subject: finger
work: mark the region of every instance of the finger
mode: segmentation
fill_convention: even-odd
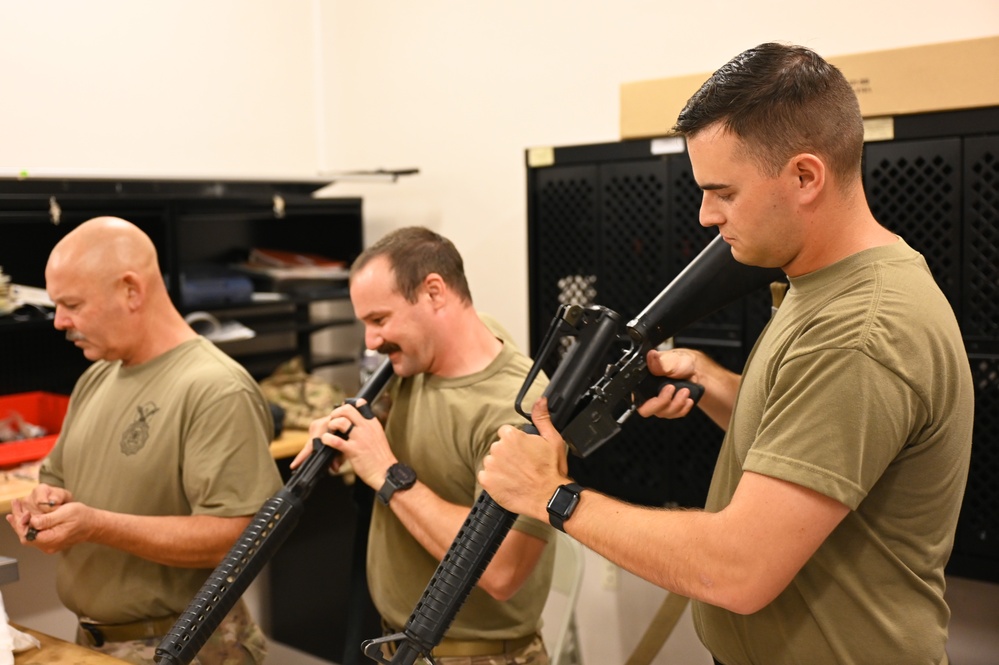
[[[532,411],[532,420],[543,439],[551,444],[553,448],[558,472],[562,475],[566,475],[568,471],[568,448],[567,444],[552,422],[547,406],[547,399],[542,397],[536,402]]]
[[[666,372],[661,352],[653,349],[647,353],[646,362],[649,372],[654,375],[659,376],[666,376]]]
[[[552,423],[550,414],[547,403],[547,398],[541,396],[533,406],[531,416],[532,422],[537,429],[539,434],[545,439],[552,442],[564,443],[563,439],[558,431]]]
[[[39,506],[43,508],[64,505],[73,501],[72,495],[68,490],[58,487],[46,486],[46,490],[39,502]]]
[[[329,415],[314,419],[309,424],[308,430],[310,437],[318,436],[321,432],[326,431],[330,417]]]
[[[677,417],[683,417],[689,414],[695,405],[695,401],[691,398],[688,390],[682,388],[680,398],[681,400]]]
[[[477,479],[480,485],[491,493],[493,486],[493,481],[501,478],[504,468],[502,451],[504,444],[501,432],[501,438],[493,442],[490,446],[489,453],[483,458],[482,467],[476,474]],[[509,434],[515,431],[511,426],[505,433]]]
[[[684,417],[691,411],[695,404],[687,389],[680,389],[669,400],[661,395],[651,399],[639,407],[638,413],[644,417],[654,416],[665,419],[674,419]]]
[[[645,418],[669,407],[674,397],[676,390],[675,384],[668,383],[663,386],[658,394],[650,398],[638,406],[637,412]]]
[[[319,438],[324,445],[343,451],[344,444],[349,440],[352,430],[358,425],[345,418],[339,418],[332,421],[330,429]]]
[[[290,466],[291,469],[296,469],[300,464],[304,462],[311,453],[313,449],[311,443],[309,443],[299,452],[291,463]]]
[[[330,413],[330,418],[345,418],[354,422],[358,419],[363,419],[363,415],[359,411],[357,407],[353,404],[348,403],[344,403],[338,406]],[[358,406],[364,403],[363,398],[357,401]]]
[[[682,359],[679,351],[675,350],[658,351],[654,349],[648,353],[646,361],[651,375],[680,378],[684,374],[681,362]]]
[[[54,521],[46,515],[36,514],[26,521],[25,525],[30,529],[33,529],[37,531],[41,531],[51,526],[50,522]]]
[[[368,420],[360,411],[352,405],[344,405],[333,412],[327,432],[338,433],[344,438],[348,438],[350,431],[353,427],[361,424]]]

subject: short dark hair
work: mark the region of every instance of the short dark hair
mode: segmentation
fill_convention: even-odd
[[[449,287],[464,301],[471,304],[472,298],[464,272],[462,259],[458,251],[450,240],[424,227],[412,226],[394,230],[363,251],[352,264],[350,272],[351,278],[370,261],[379,256],[386,256],[396,277],[396,288],[408,302],[416,302],[419,289],[428,274],[437,273]]]
[[[688,101],[678,118],[673,131],[688,138],[718,122],[741,139],[749,155],[759,166],[762,172],[775,177],[792,156],[805,152],[816,154],[823,158],[844,184],[860,176],[863,145],[863,120],[855,93],[841,72],[813,51],[805,47],[772,43],[765,43],[741,53],[715,72]]]

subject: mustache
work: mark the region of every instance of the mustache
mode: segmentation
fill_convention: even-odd
[[[374,350],[378,353],[385,355],[401,351],[401,347],[394,343],[390,343],[386,342]]]
[[[66,332],[65,336],[68,341],[72,342],[81,341],[85,341],[86,337],[78,331],[71,330]]]

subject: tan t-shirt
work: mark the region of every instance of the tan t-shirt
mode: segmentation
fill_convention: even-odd
[[[183,515],[252,516],[281,486],[281,479],[268,447],[274,429],[270,411],[256,384],[244,369],[204,338],[193,339],[140,366],[125,368],[119,362],[97,362],[90,366],[75,386],[58,444],[42,464],[40,481],[69,489],[76,500],[98,509],[138,515]],[[61,553],[56,581],[61,600],[74,613],[102,622],[117,623],[183,612],[212,571],[164,566],[103,545],[82,543]]]
[[[528,422],[514,411],[515,398],[532,363],[506,340],[503,350],[485,370],[470,376],[450,379],[424,375],[393,381],[386,434],[396,456],[415,470],[419,479],[446,501],[471,507],[481,490],[475,476],[501,424],[521,425]],[[387,506],[374,502],[367,556],[369,586],[373,602],[383,617],[397,629],[405,626],[439,564],[415,539]],[[541,559],[521,589],[507,602],[499,602],[477,587],[472,590],[445,636],[455,639],[511,639],[531,634],[539,628],[540,614],[546,600],[551,579],[554,548],[547,546]],[[513,528],[548,541],[553,528],[534,519],[519,517]],[[529,409],[548,383],[543,374],[532,388],[524,404]]]
[[[750,357],[709,492],[707,511],[718,511],[729,503],[744,470],[787,480],[840,501],[852,510],[775,601],[755,614],[744,617],[703,603],[694,603],[695,625],[706,646],[725,665],[881,663],[932,664],[943,663],[949,611],[944,599],[944,566],[950,554],[969,466],[973,417],[973,387],[968,360],[952,309],[933,280],[922,257],[902,242],[867,250],[811,274],[792,279],[790,291]]]

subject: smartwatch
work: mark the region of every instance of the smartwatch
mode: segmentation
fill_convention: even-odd
[[[547,509],[550,524],[559,530],[564,532],[564,522],[570,518],[579,503],[580,494],[584,488],[578,484],[574,482],[558,486],[547,505]]]
[[[411,488],[415,483],[417,478],[414,470],[408,465],[398,462],[390,466],[387,472],[386,478],[384,483],[377,493],[377,498],[382,504],[387,506],[393,494],[398,491]]]

